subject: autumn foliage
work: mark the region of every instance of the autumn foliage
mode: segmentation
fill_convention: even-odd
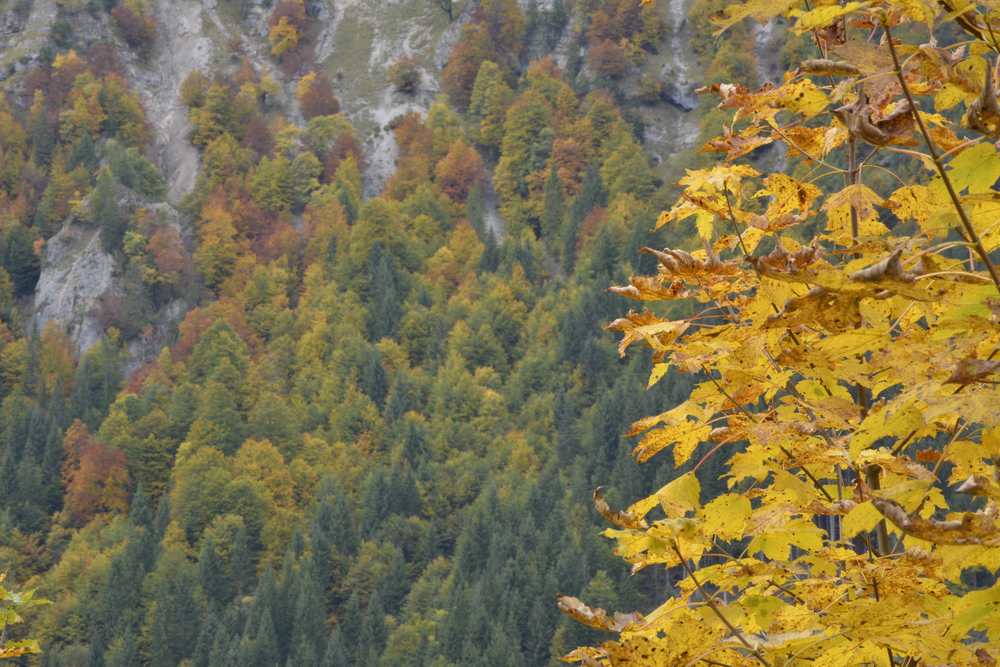
[[[607,39],[601,39],[588,51],[588,65],[598,74],[613,79],[619,78],[625,74],[630,64],[624,48],[617,42]]]
[[[151,49],[156,33],[156,23],[153,17],[144,15],[126,3],[118,5],[112,10],[112,14],[124,39],[129,46],[143,54],[148,54]]]
[[[447,154],[437,165],[435,169],[436,182],[445,194],[457,202],[465,202],[472,188],[483,181],[485,174],[483,162],[477,151],[463,140],[456,140],[452,145]]]
[[[76,525],[83,525],[100,512],[122,512],[128,509],[128,472],[124,453],[120,450],[107,446],[96,439],[81,421],[77,420],[67,429],[64,439],[65,460],[63,466],[63,477],[66,484],[64,511],[71,522]]]
[[[295,54],[301,47],[302,35],[307,23],[304,0],[280,0],[275,6],[268,20],[269,30],[268,36],[271,47],[271,53],[276,58],[282,59]]]
[[[302,78],[297,86],[296,94],[301,106],[303,116],[307,119],[323,115],[332,115],[338,113],[341,105],[335,96],[329,76],[324,72],[318,72],[313,71]]]
[[[994,665],[1000,656],[999,586],[991,575],[1000,563],[1000,388],[1000,277],[997,270],[996,200],[1000,158],[996,145],[1000,120],[994,81],[998,51],[994,11],[983,4],[889,0],[871,3],[781,3],[753,0],[729,5],[714,18],[721,32],[745,20],[788,19],[791,32],[817,45],[818,57],[805,59],[778,84],[754,90],[729,82],[707,89],[731,119],[705,149],[722,159],[680,179],[681,198],[656,224],[697,234],[699,249],[643,248],[659,269],[610,290],[635,302],[637,308],[608,326],[621,335],[620,354],[636,344],[649,345],[654,363],[649,387],[686,375],[696,383],[688,398],[670,410],[641,419],[630,428],[640,463],[670,451],[679,474],[653,494],[621,509],[610,506],[600,489],[593,494],[596,508],[613,527],[604,532],[634,571],[668,567],[676,593],[648,614],[612,614],[573,597],[560,600],[563,611],[583,624],[615,634],[614,640],[572,651],[564,660],[591,665],[723,664],[728,665]],[[752,160],[758,147],[783,143],[792,162],[788,173],[762,173]],[[706,499],[696,472],[723,459],[728,492]]]

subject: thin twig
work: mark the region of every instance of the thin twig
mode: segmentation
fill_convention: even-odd
[[[729,621],[715,602],[712,596],[709,596],[696,577],[693,570],[689,565],[686,558],[682,555],[675,539],[672,545],[672,549],[678,557],[684,569],[709,607],[737,639],[742,644],[747,648],[760,663],[766,667],[770,667],[770,663],[762,656],[758,648],[754,647],[744,636],[741,631],[737,628]]]
[[[824,166],[836,173],[844,173],[844,169],[831,164],[823,159],[814,157],[798,145],[779,128],[775,125],[771,125],[771,129],[775,132],[789,145],[808,159]]]
[[[760,270],[748,251],[739,228],[739,224],[736,220],[729,190],[727,186],[723,186],[728,210],[729,219],[738,237],[740,246],[743,252],[745,260],[750,263],[759,279],[763,277]],[[799,346],[799,341],[794,331],[788,328],[788,332],[794,344]],[[780,314],[781,311],[772,300],[771,306],[776,314]]]
[[[703,365],[702,369],[722,395],[735,407],[742,412],[754,423],[759,423],[753,414],[748,411],[744,406],[736,401],[714,377],[710,371]],[[800,464],[798,467],[828,501],[833,502],[833,498],[820,482],[805,466]],[[781,445],[777,445],[779,449],[790,461],[794,461],[794,457],[788,449]]]

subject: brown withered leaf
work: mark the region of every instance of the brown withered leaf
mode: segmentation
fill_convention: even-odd
[[[821,58],[817,59],[808,59],[801,62],[796,73],[805,73],[824,76],[859,76],[863,73],[858,67],[848,62]]]
[[[932,449],[924,449],[917,451],[915,457],[918,462],[925,463],[937,463],[942,458],[942,454],[940,451]]]
[[[843,332],[859,327],[862,321],[859,305],[862,296],[857,293],[842,293],[834,292],[822,287],[814,287],[805,295],[788,300],[780,313],[770,316],[766,324],[766,328],[781,327],[791,328],[802,325],[818,324],[830,332]]]
[[[845,499],[826,503],[817,500],[810,501],[809,510],[817,514],[830,516],[835,515],[842,516],[847,514],[858,505],[856,502],[850,499]]]
[[[649,526],[644,520],[633,515],[627,511],[614,510],[610,507],[605,498],[604,487],[597,487],[593,493],[593,500],[596,510],[610,523],[624,529],[644,529]]]
[[[872,285],[877,297],[891,296],[893,293],[919,301],[929,302],[938,300],[943,293],[942,289],[932,286],[929,281],[916,284],[916,278],[921,274],[935,272],[936,268],[933,259],[926,255],[919,257],[915,267],[917,271],[908,271],[903,267],[901,256],[904,248],[899,247],[888,256],[873,265],[854,272],[849,276],[852,281]]]
[[[1000,485],[995,481],[984,475],[972,475],[956,488],[956,492],[988,498],[995,500],[1000,500]]]
[[[960,361],[956,366],[950,377],[944,382],[947,383],[965,385],[977,382],[983,381],[990,375],[996,372],[1000,367],[1000,361],[987,360],[972,358],[968,358]]]
[[[710,432],[708,437],[712,442],[719,443],[724,443],[737,441],[742,437],[742,433],[738,433],[728,426],[727,426],[713,428]]]
[[[994,74],[991,67],[986,67],[984,84],[980,95],[969,107],[964,118],[964,122],[969,128],[991,137],[997,137],[1000,132],[1000,104],[997,99],[993,79]]]
[[[763,146],[773,143],[774,139],[769,136],[760,136],[761,128],[757,125],[751,125],[737,133],[733,133],[729,127],[724,128],[723,136],[715,138],[705,143],[701,148],[701,152],[713,152],[724,153],[726,161],[730,161],[748,154]]]
[[[720,108],[745,108],[750,106],[753,102],[753,95],[748,87],[741,84],[721,83],[717,83],[709,86],[700,87],[694,91],[698,94],[706,94],[713,93],[721,97]]]
[[[557,601],[557,606],[561,612],[581,623],[595,629],[610,632],[619,632],[642,619],[642,615],[637,612],[626,614],[616,612],[613,617],[609,617],[606,611],[601,608],[591,608],[576,597],[568,596],[558,596]]]
[[[734,275],[740,272],[736,262],[725,262],[713,256],[701,261],[684,250],[666,248],[662,251],[647,247],[641,247],[640,252],[655,256],[668,273],[679,276],[695,276],[703,274],[728,275]]]
[[[1000,323],[1000,299],[994,298],[990,298],[985,302],[990,311],[990,320],[995,323]]]
[[[864,76],[859,85],[870,99],[890,97],[901,93],[901,89],[892,70],[892,64],[890,55],[885,47],[866,39],[863,31],[851,31],[851,36],[842,44],[831,50],[830,58],[848,62],[859,69]],[[848,83],[849,79],[842,82]]]
[[[852,280],[860,282],[879,283],[890,282],[913,283],[917,276],[903,269],[901,257],[904,249],[898,248],[887,257],[869,267],[854,272],[850,276]]]
[[[677,299],[686,297],[688,292],[683,282],[676,280],[670,281],[664,280],[659,276],[634,276],[629,279],[630,284],[626,286],[612,286],[608,288],[609,292],[635,300],[642,301],[660,301]]]
[[[884,111],[879,109],[869,103],[867,93],[859,95],[854,103],[836,108],[832,111],[846,127],[852,136],[875,146],[898,145],[913,145],[917,142],[913,136],[914,121],[909,102],[903,99]]]
[[[774,219],[770,219],[764,215],[750,213],[748,220],[748,226],[767,232],[772,233],[786,229],[802,222],[801,216],[789,213],[782,215]]]
[[[961,3],[956,3],[955,0],[939,0],[939,4],[950,14],[954,14],[956,22],[971,35],[983,41],[988,41],[987,29],[983,27],[979,20],[979,16],[973,5],[966,9],[958,7]]]
[[[813,31],[815,38],[820,44],[822,50],[826,51],[836,47],[845,43],[846,37],[846,26],[844,21],[836,21],[835,23],[820,29]]]
[[[907,72],[917,75],[912,87],[922,94],[926,94],[938,90],[946,83],[951,83],[963,90],[970,91],[978,91],[978,81],[969,78],[967,72],[958,66],[966,57],[966,50],[964,46],[951,50],[937,46],[931,43],[925,43],[919,45],[907,68]]]
[[[947,127],[936,125],[930,125],[927,129],[934,143],[944,152],[950,152],[962,145],[965,141],[956,135],[952,130]]]
[[[623,334],[618,347],[620,355],[624,356],[629,346],[640,340],[645,340],[650,347],[656,352],[664,351],[668,345],[684,334],[690,326],[688,322],[684,320],[673,321],[663,320],[648,311],[641,312],[629,311],[625,317],[618,318],[607,325],[605,330],[618,332]]]
[[[584,667],[602,667],[603,663],[600,661],[607,658],[607,652],[603,649],[595,647],[588,647],[580,647],[561,657],[559,661],[567,663],[576,663],[580,664]]]
[[[773,276],[777,274],[793,274],[801,272],[814,262],[819,256],[819,247],[815,238],[813,244],[802,248],[790,254],[779,242],[768,255],[751,257],[747,260],[759,271],[764,275]]]

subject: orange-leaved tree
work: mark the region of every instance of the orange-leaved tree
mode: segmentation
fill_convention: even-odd
[[[640,463],[669,448],[682,475],[628,508],[612,509],[598,489],[594,504],[613,527],[604,533],[634,570],[665,565],[676,579],[676,594],[648,614],[611,614],[569,597],[559,599],[561,609],[581,622],[617,635],[600,646],[578,648],[563,659],[588,665],[995,665],[1000,657],[1000,527],[997,506],[1000,496],[1000,278],[996,265],[1000,243],[1000,106],[995,95],[1000,46],[1000,13],[995,2],[904,0],[833,2],[752,0],[731,4],[714,17],[720,33],[744,19],[787,20],[790,32],[811,40],[815,53],[776,84],[752,90],[737,83],[709,87],[730,120],[704,150],[721,155],[711,167],[687,172],[679,201],[656,224],[690,226],[702,249],[642,249],[659,260],[658,274],[638,276],[611,290],[642,305],[608,327],[622,334],[620,351],[641,342],[653,349],[652,386],[671,368],[698,381],[686,402],[632,426]],[[704,499],[695,472],[713,457],[726,458],[728,493]],[[762,175],[748,160],[757,148],[780,143],[795,171]]]

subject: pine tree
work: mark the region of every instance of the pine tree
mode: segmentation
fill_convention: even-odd
[[[359,657],[369,656],[379,656],[384,646],[388,633],[385,623],[385,612],[378,591],[373,591],[369,599],[362,623],[359,641]],[[376,664],[369,661],[364,664]]]
[[[506,114],[514,95],[497,64],[491,61],[486,61],[481,64],[474,83],[469,108],[469,115],[474,121],[471,136],[476,142],[497,152],[503,139],[504,125]]]
[[[373,347],[366,353],[358,380],[359,387],[372,401],[380,410],[384,407],[387,394],[389,390],[387,376],[378,350]]]
[[[372,294],[370,299],[368,331],[370,339],[376,341],[382,338],[395,336],[398,329],[398,324],[402,317],[402,303],[396,274],[393,268],[393,259],[385,250],[379,241],[372,246],[368,260],[368,270],[371,277],[371,286]]]
[[[582,183],[581,188],[570,209],[569,222],[565,229],[562,257],[564,270],[571,273],[575,266],[578,234],[584,220],[595,207],[602,205],[607,201],[599,171],[592,166],[587,172]]]
[[[315,664],[317,656],[322,655],[326,624],[326,607],[319,574],[315,569],[311,560],[307,559],[302,562],[296,578],[297,589],[292,636],[292,652],[289,659],[297,655],[300,659],[292,664]],[[303,660],[305,655],[312,656],[311,662]]]
[[[361,537],[366,538],[372,537],[392,511],[389,480],[383,467],[376,467],[367,477],[362,492]]]
[[[107,413],[109,407],[120,389],[122,364],[121,353],[113,340],[107,338],[102,340],[85,354],[78,365],[70,402],[70,411],[86,423],[92,430],[96,430]]]
[[[233,594],[233,585],[226,571],[226,565],[218,552],[215,540],[210,536],[203,537],[198,559],[199,580],[202,588],[210,602],[220,606],[228,602]]]
[[[105,655],[103,664],[107,667],[131,667],[140,663],[140,656],[135,636],[132,632],[129,632],[115,642]]]
[[[170,550],[162,554],[153,573],[151,591],[154,604],[151,608],[151,616],[148,620],[150,639],[150,664],[154,667],[176,667],[177,663],[189,656],[193,648],[193,641],[199,630],[200,616],[195,597],[197,585],[197,576],[194,566],[189,563],[183,553],[176,550]]]
[[[361,650],[361,644],[360,640],[366,620],[362,616],[363,610],[358,592],[354,590],[340,611],[338,625],[336,631],[336,637],[343,648],[343,653],[348,657],[347,664],[351,665],[358,664],[355,660],[364,656]]]
[[[95,223],[100,227],[102,244],[106,252],[113,253],[121,249],[122,240],[125,234],[128,224],[128,217],[118,204],[117,186],[111,172],[107,169],[103,169],[98,176],[95,188],[91,197],[91,216]]]
[[[227,632],[225,628],[218,628],[214,635],[208,660],[203,666],[196,663],[197,667],[215,667],[221,665],[225,665],[234,664],[231,658],[234,644],[238,651],[239,643],[238,638],[232,636]]]
[[[242,595],[249,591],[255,578],[253,560],[245,527],[241,525],[236,532],[233,542],[230,560],[230,571],[235,587],[237,595]]]
[[[544,190],[544,207],[541,220],[541,232],[546,244],[550,249],[560,237],[561,227],[564,214],[563,187],[558,175],[556,167],[553,162]]]
[[[421,499],[409,465],[396,462],[391,467],[389,472],[388,487],[390,501],[389,506],[389,512],[404,516],[417,515],[421,513]]]
[[[41,265],[40,259],[33,248],[37,234],[20,224],[14,223],[7,228],[0,236],[0,252],[2,252],[2,265],[11,278],[15,295],[20,296],[32,294],[39,278]]]
[[[198,636],[192,656],[193,667],[213,667],[212,658],[213,648],[220,633],[220,621],[218,615],[210,612],[207,616],[198,634]]]
[[[321,481],[320,496],[309,527],[309,541],[313,564],[313,570],[316,574],[318,586],[325,600],[326,595],[331,586],[333,573],[333,551],[337,542],[338,535],[335,528],[342,518],[337,517],[333,498],[336,493],[333,480],[328,477]]]
[[[271,612],[265,610],[260,617],[253,643],[253,665],[261,667],[280,667],[281,663],[277,638]]]
[[[300,534],[296,532],[285,554],[280,574],[277,579],[274,600],[271,606],[271,614],[280,658],[287,656],[291,646],[296,607],[298,589],[296,564],[303,547]]]
[[[28,121],[28,129],[31,139],[31,146],[34,152],[34,161],[41,166],[49,166],[57,140],[56,129],[46,114],[44,93],[40,89],[35,91],[32,105],[30,109]]]
[[[72,170],[79,166],[84,168],[89,172],[93,172],[97,168],[99,161],[93,139],[89,133],[85,133],[74,143],[70,153],[67,168]]]
[[[501,260],[501,252],[497,242],[496,238],[491,230],[486,230],[484,234],[484,251],[480,258],[478,269],[480,273],[492,273],[498,270]]]
[[[350,667],[350,664],[347,651],[340,631],[335,628],[331,633],[328,640],[321,667]]]

